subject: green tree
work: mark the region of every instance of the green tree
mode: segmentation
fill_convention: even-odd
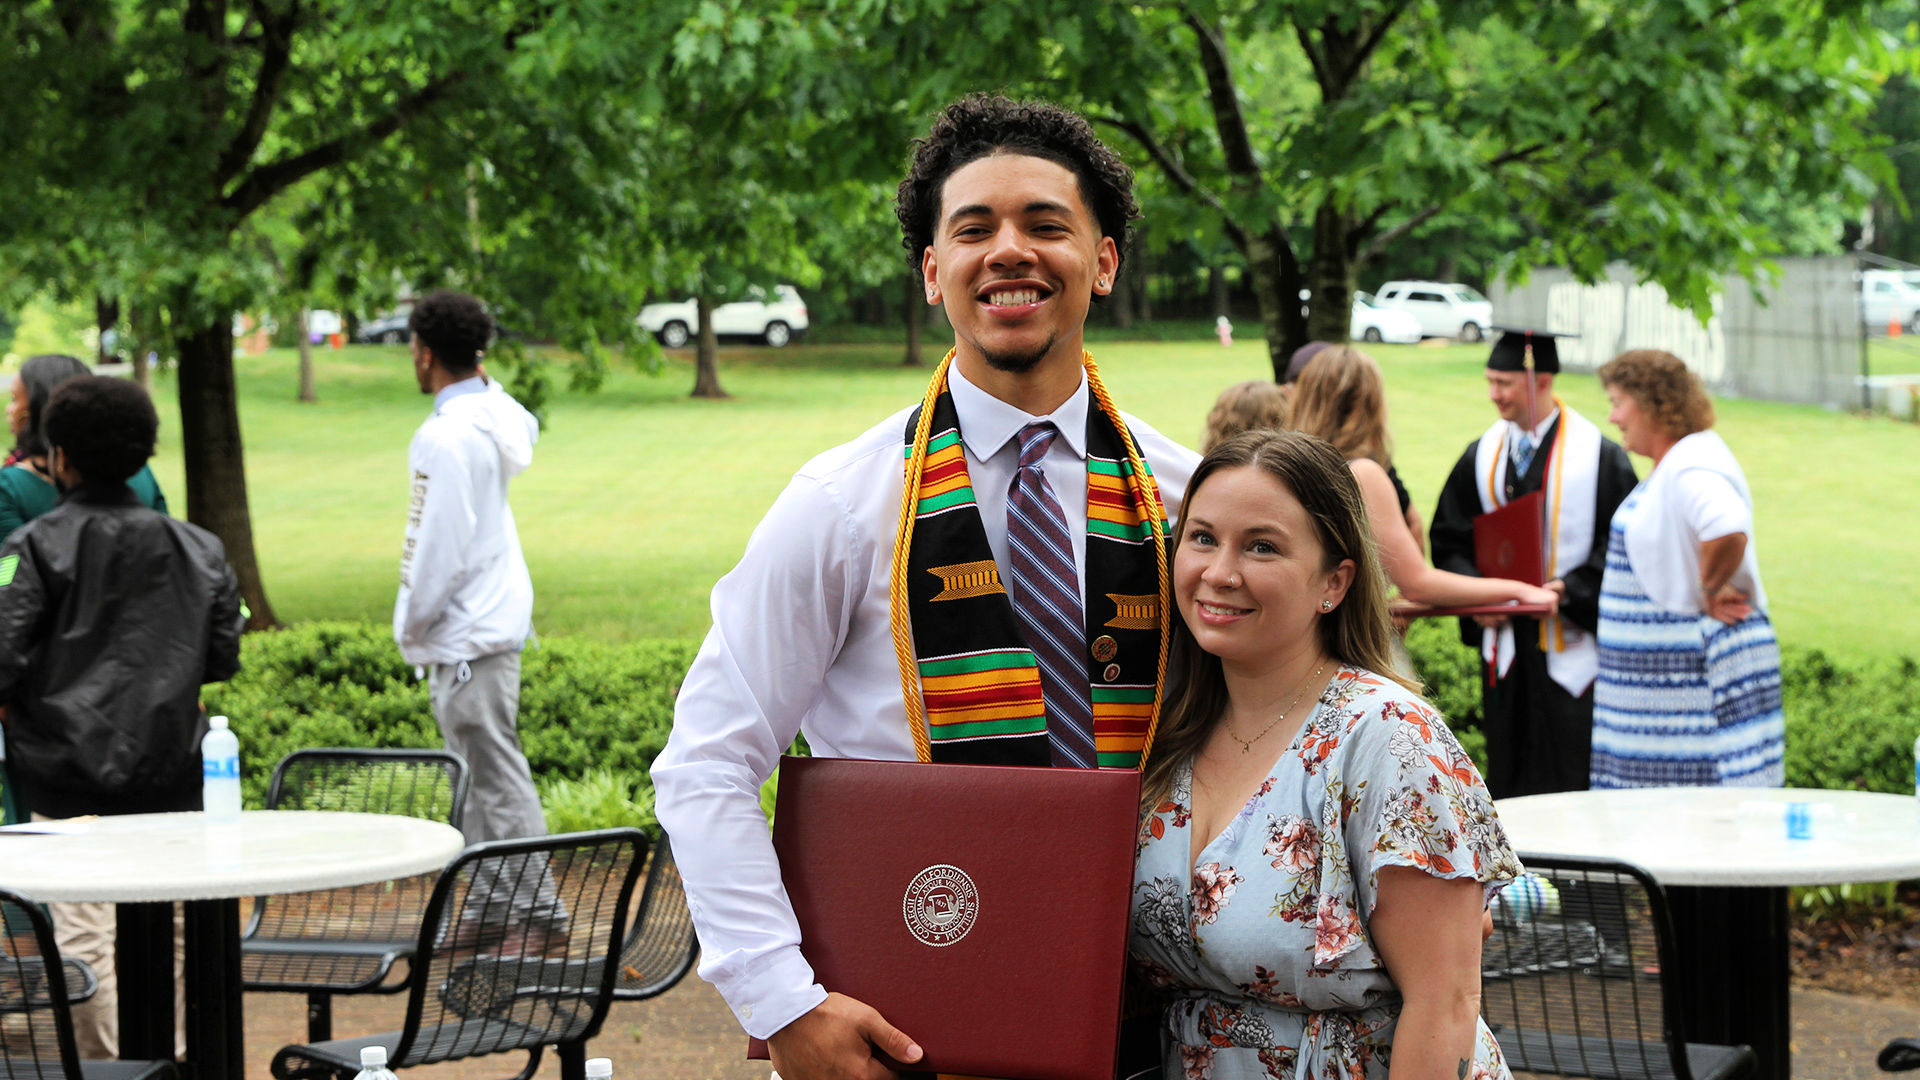
[[[913,21],[881,28],[888,55],[941,55],[947,70],[991,82],[1021,71],[1011,90],[1068,99],[1127,140],[1182,194],[1212,211],[1248,266],[1276,373],[1306,339],[1345,340],[1352,292],[1361,271],[1424,228],[1518,227],[1507,251],[1515,266],[1560,263],[1587,277],[1622,257],[1685,304],[1705,308],[1720,272],[1761,273],[1796,206],[1859,207],[1885,168],[1860,125],[1890,56],[1866,0],[1592,0],[1566,5],[1507,0],[1195,0],[1169,4],[1091,5],[1041,0],[1014,11],[984,3],[924,3]],[[1305,314],[1296,298],[1303,288],[1313,296]]]
[[[645,285],[645,246],[623,238],[634,216],[637,130],[650,68],[684,13],[670,3],[613,11],[598,5],[440,0],[398,5],[369,0],[50,0],[0,8],[0,63],[19,92],[0,97],[0,129],[9,132],[9,153],[0,157],[0,259],[21,277],[130,302],[144,331],[166,337],[177,355],[189,518],[221,536],[258,626],[274,622],[255,558],[232,360],[231,313],[275,292],[279,284],[261,239],[276,202],[308,181],[325,187],[340,231],[377,229],[366,246],[379,270],[427,283],[457,282],[479,291],[542,282],[545,288],[505,293],[502,315],[549,319],[586,352],[590,379],[607,341],[631,339],[631,313]]]

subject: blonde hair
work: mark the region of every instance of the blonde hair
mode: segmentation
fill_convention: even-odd
[[[1399,673],[1392,651],[1393,632],[1388,607],[1389,587],[1379,560],[1362,495],[1342,452],[1325,441],[1299,432],[1252,431],[1231,438],[1210,450],[1189,479],[1174,540],[1177,551],[1194,496],[1217,470],[1250,466],[1267,472],[1298,500],[1312,523],[1324,553],[1323,571],[1331,571],[1350,558],[1355,564],[1354,578],[1342,601],[1330,612],[1314,616],[1320,647],[1331,660],[1374,673],[1419,694],[1422,688]],[[1178,680],[1179,692],[1166,704],[1143,779],[1143,814],[1169,794],[1176,769],[1198,752],[1226,707],[1228,698],[1220,659],[1202,650],[1181,617],[1170,622],[1169,686]]]
[[[1366,457],[1385,468],[1391,464],[1391,440],[1388,430],[1383,378],[1376,362],[1365,353],[1348,345],[1330,347],[1317,354],[1302,372],[1292,395],[1290,427],[1332,443],[1348,460]]]
[[[1206,418],[1206,429],[1201,450],[1203,454],[1228,438],[1247,431],[1259,429],[1282,430],[1287,426],[1288,408],[1286,396],[1277,383],[1264,380],[1253,380],[1235,384],[1222,391]]]

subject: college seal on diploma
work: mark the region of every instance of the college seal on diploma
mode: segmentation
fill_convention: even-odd
[[[908,929],[915,939],[928,946],[943,947],[959,942],[974,927],[979,911],[979,896],[973,881],[965,872],[952,865],[937,864],[922,870],[909,882],[902,899],[902,914]]]

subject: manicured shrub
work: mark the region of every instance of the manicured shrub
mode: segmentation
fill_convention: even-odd
[[[547,639],[523,655],[520,731],[530,763],[553,817],[607,825],[651,814],[652,794],[646,771],[667,740],[675,696],[698,642],[661,640],[611,644],[572,639]],[[400,659],[384,625],[316,622],[244,639],[242,673],[229,683],[206,688],[208,710],[230,716],[243,746],[243,783],[249,806],[259,806],[273,765],[288,751],[309,746],[439,746],[442,742],[429,710],[426,687]],[[1912,659],[1839,662],[1817,650],[1787,650],[1783,672],[1787,709],[1787,782],[1793,786],[1911,792],[1914,739],[1920,732],[1920,667]],[[1408,635],[1408,646],[1427,691],[1477,764],[1485,769],[1477,653],[1461,642],[1452,620],[1421,620]]]
[[[273,766],[289,751],[312,746],[435,747],[443,744],[429,708],[426,686],[400,658],[386,627],[376,624],[321,622],[245,637],[241,673],[228,683],[208,686],[204,695],[208,711],[228,715],[242,742],[243,789],[249,806],[261,805]],[[519,733],[535,779],[579,778],[596,768],[635,777],[651,802],[644,775],[668,737],[674,696],[698,643],[687,641],[641,641],[617,645],[571,639],[548,639],[523,654]]]

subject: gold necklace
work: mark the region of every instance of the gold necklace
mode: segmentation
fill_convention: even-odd
[[[1250,740],[1241,739],[1233,730],[1230,721],[1222,726],[1228,736],[1241,745],[1243,754],[1250,753],[1252,746],[1281,722],[1293,711],[1308,688],[1312,686],[1324,669],[1325,661],[1322,662],[1302,685],[1295,697],[1278,716]]]

